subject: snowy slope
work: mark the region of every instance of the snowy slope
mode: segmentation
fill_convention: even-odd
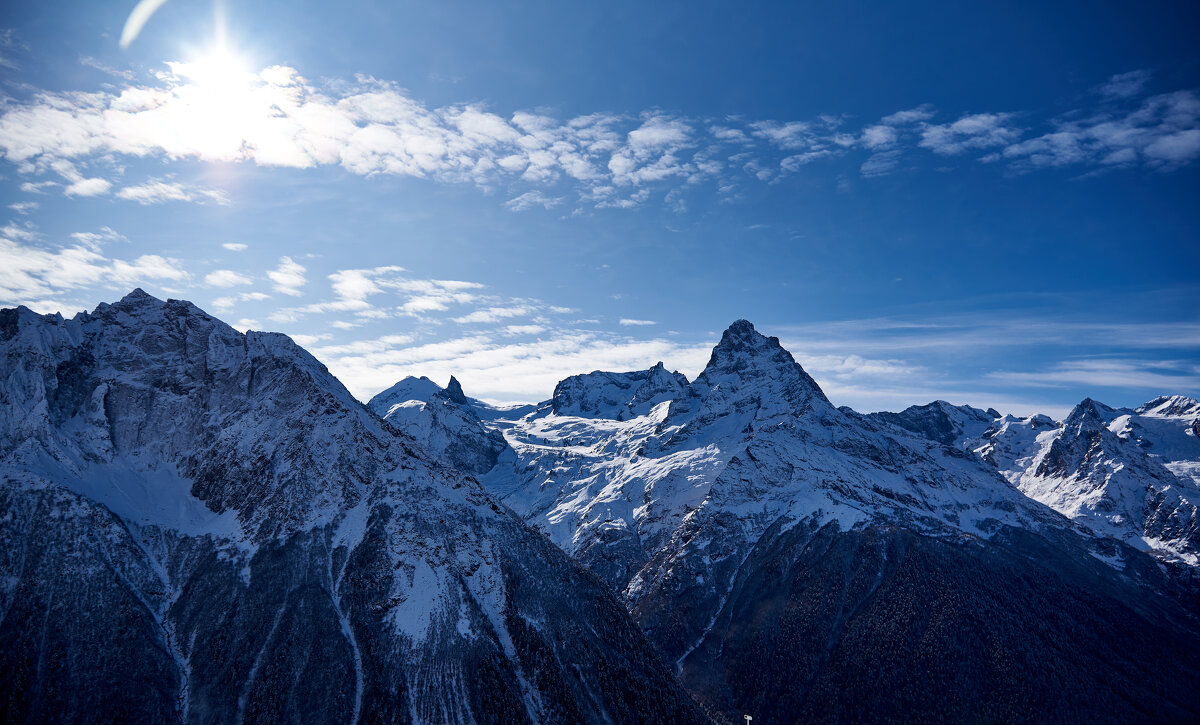
[[[609,592],[495,501],[465,472],[444,464],[354,400],[321,364],[281,334],[237,332],[184,301],[159,301],[137,290],[120,301],[66,320],[21,309],[0,311],[0,702],[6,721],[240,721],[487,722],[628,721],[638,712],[673,721],[704,721]]]
[[[571,401],[605,398],[604,406],[589,406],[587,416],[560,414],[556,410],[578,410],[579,406],[555,405],[526,416],[504,432],[519,458],[513,471],[493,471],[486,483],[561,546],[590,564],[588,551],[603,542],[603,557],[610,559],[613,546],[643,562],[688,521],[703,519],[714,511],[736,514],[751,540],[782,516],[794,521],[814,516],[841,522],[844,529],[880,515],[936,532],[985,536],[1002,522],[1034,527],[1050,518],[978,461],[878,420],[834,408],[816,384],[774,339],[761,336],[745,321],[732,325],[714,351],[712,360],[695,382],[652,407],[647,415],[622,420],[630,406],[611,392],[616,374],[594,374],[573,379]],[[616,578],[611,584],[632,584],[631,597],[642,583]]]
[[[1099,535],[1117,538],[1169,560],[1192,566],[1200,565],[1200,437],[1200,404],[1188,398],[1176,396],[1156,399],[1136,409],[1114,409],[1090,399],[1083,400],[1060,424],[1041,416],[1020,420],[1005,417],[975,443],[973,448],[1030,497],[1091,528]]]
[[[473,475],[481,475],[491,470],[507,447],[502,435],[482,423],[478,412],[491,407],[466,397],[457,379],[452,377],[444,390],[426,378],[410,378],[405,379],[374,397],[367,405],[369,409],[417,441],[420,446],[434,458]]]
[[[1188,620],[1174,600],[1157,593],[1173,587],[1145,556],[1117,544],[1101,543],[1011,485],[996,468],[965,448],[965,442],[993,427],[995,413],[937,403],[897,421],[836,408],[775,338],[765,337],[744,320],[727,329],[704,371],[689,385],[666,385],[647,401],[636,383],[662,373],[594,373],[564,381],[551,401],[522,416],[492,421],[513,449],[481,481],[517,512],[620,592],[637,620],[699,699],[724,718],[755,711],[769,722],[798,717],[876,720],[894,718],[909,686],[924,694],[930,685],[909,680],[924,664],[909,657],[979,659],[979,677],[1019,691],[1053,692],[1048,668],[1102,688],[1104,680],[1138,682],[1153,669],[1149,659],[1106,665],[1101,652],[1115,641],[1135,650],[1139,641],[1167,642],[1163,611]],[[1022,718],[997,692],[982,698],[948,669],[940,698],[920,698],[914,717],[941,720]],[[1052,640],[1031,639],[1022,612],[1051,592],[1071,592],[1072,604],[1042,618]],[[1063,698],[1065,712],[1128,713],[1129,708],[1108,698]],[[1200,702],[1190,695],[1154,700],[1164,713],[1198,712]],[[1172,647],[1165,657],[1189,678],[1200,672],[1197,657]],[[873,683],[858,690],[836,686],[871,661]],[[993,642],[1026,664],[998,670],[987,652]],[[958,633],[950,639],[923,640],[931,615]],[[879,661],[880,629],[895,628],[890,654]],[[1063,648],[1067,631],[1084,633],[1074,646]],[[1198,642],[1195,624],[1184,627],[1183,640]],[[996,611],[984,622],[971,612]]]

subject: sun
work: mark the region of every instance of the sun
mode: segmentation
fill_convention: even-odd
[[[172,72],[180,82],[173,91],[182,102],[187,115],[176,119],[178,131],[186,133],[204,157],[234,160],[240,158],[248,135],[256,124],[262,102],[256,94],[258,76],[241,56],[222,45],[215,45],[192,60],[170,64]]]
[[[248,84],[253,75],[244,59],[225,46],[215,46],[192,61],[184,64],[176,71],[187,77],[198,86],[213,91],[234,91]]]

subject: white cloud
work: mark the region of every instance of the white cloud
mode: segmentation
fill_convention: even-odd
[[[548,329],[541,325],[509,325],[503,328],[502,333],[507,336],[531,336],[540,334]]]
[[[299,296],[303,293],[299,290],[308,282],[304,275],[305,267],[293,261],[290,257],[285,256],[280,258],[280,265],[275,269],[270,271],[266,274],[274,284],[274,289],[278,292],[292,296]]]
[[[454,318],[455,322],[462,324],[481,323],[494,323],[504,319],[528,315],[531,311],[528,307],[517,306],[515,307],[492,307],[476,310],[465,316]]]
[[[656,325],[657,322],[649,320],[635,319],[623,318],[618,321],[621,326],[647,326]]]
[[[245,251],[248,247],[248,245],[241,243],[223,243],[222,247],[227,250],[237,252]]]
[[[865,177],[876,177],[886,175],[895,169],[898,164],[901,152],[897,150],[885,151],[874,154],[870,157],[861,165],[860,170],[861,174]]]
[[[79,179],[67,185],[64,192],[67,196],[78,196],[87,197],[101,195],[107,193],[112,185],[108,180],[101,178],[79,178]]]
[[[1105,112],[1088,116],[1081,120],[1059,121],[1055,131],[1007,146],[997,158],[1009,159],[1022,168],[1054,167],[1090,163],[1127,165],[1141,162],[1153,168],[1171,170],[1200,159],[1200,96],[1190,90],[1148,97],[1135,108],[1121,113]]]
[[[142,255],[132,260],[117,259],[106,256],[98,239],[110,239],[108,234],[79,235],[75,244],[56,248],[48,248],[28,243],[34,240],[28,235],[14,234],[7,228],[0,231],[0,257],[5,261],[0,267],[0,304],[8,305],[32,303],[39,300],[54,305],[53,301],[61,292],[99,285],[109,285],[125,291],[130,287],[164,281],[182,281],[190,278],[180,261],[158,255]]]
[[[1052,387],[1092,387],[1137,388],[1165,393],[1190,392],[1200,390],[1200,366],[1171,362],[1118,359],[1088,359],[1062,362],[1047,370],[1032,372],[1001,371],[989,373],[987,377],[1000,383]]]
[[[875,149],[892,145],[897,141],[898,137],[897,131],[891,126],[882,124],[865,128],[862,133],[862,143],[869,149]]]
[[[932,106],[924,105],[916,108],[900,111],[886,116],[881,119],[881,123],[892,126],[911,124],[930,120],[934,115]]]
[[[509,210],[516,211],[522,211],[536,206],[540,206],[548,210],[562,203],[564,197],[549,197],[537,190],[524,193],[504,203]]]
[[[234,295],[220,297],[213,300],[212,304],[213,308],[222,311],[226,311],[235,307],[238,302],[251,301],[260,301],[269,299],[269,295],[261,292],[247,292]]]
[[[956,155],[968,150],[979,149],[1010,144],[1020,136],[1020,131],[1008,125],[1014,114],[1006,113],[981,113],[964,116],[951,124],[926,125],[922,132],[919,145],[941,155]]]
[[[666,340],[635,340],[567,330],[532,342],[497,341],[485,335],[474,335],[415,346],[384,345],[365,353],[345,353],[317,348],[312,351],[363,401],[407,375],[425,375],[439,380],[455,374],[470,395],[497,402],[530,402],[548,398],[556,383],[567,376],[596,369],[615,370],[645,370],[660,360],[693,376],[702,368],[711,350],[711,344],[682,345]]]
[[[199,203],[212,202],[222,205],[228,205],[232,202],[224,191],[188,186],[174,182],[166,182],[158,180],[154,180],[145,184],[123,188],[115,193],[118,198],[133,201],[143,205],[147,205],[175,201],[195,202]]]
[[[293,68],[276,66],[226,79],[218,93],[207,81],[202,66],[171,61],[155,82],[93,92],[39,92],[26,101],[9,101],[0,111],[0,155],[26,176],[58,174],[62,181],[39,178],[21,184],[30,193],[61,184],[66,195],[78,197],[108,193],[130,157],[241,163],[298,168],[337,166],[352,174],[408,176],[507,190],[505,206],[514,211],[565,204],[564,186],[573,186],[578,198],[600,208],[632,208],[648,202],[652,185],[664,203],[680,211],[687,207],[678,191],[709,181],[721,200],[738,199],[740,180],[774,184],[813,161],[855,153],[911,150],[913,143],[942,156],[991,151],[986,160],[1006,159],[1025,168],[1083,162],[1110,167],[1138,163],[1168,170],[1200,159],[1194,93],[1187,91],[1146,99],[1143,107],[1122,116],[1112,110],[1138,96],[1148,75],[1140,71],[1116,76],[1101,87],[1101,112],[1078,112],[1039,128],[1025,141],[1012,113],[974,113],[945,124],[932,124],[933,109],[927,105],[898,111],[857,129],[847,128],[844,116],[824,115],[805,120],[695,119],[656,111],[630,116],[596,113],[567,119],[520,110],[504,116],[474,103],[430,108],[392,83],[366,77],[347,83],[314,84]],[[228,194],[157,178],[118,189],[117,197],[145,204],[175,201],[228,204]],[[892,156],[855,160],[867,175],[883,171]],[[84,175],[79,168],[105,167],[111,173]]]
[[[207,274],[204,279],[206,285],[220,287],[230,287],[240,285],[247,285],[252,283],[252,278],[231,270],[222,269]]]
[[[44,181],[40,182],[23,182],[20,187],[22,192],[30,193],[43,194],[45,193],[45,189],[54,187],[59,185],[58,182],[52,181]]]
[[[1145,147],[1144,152],[1146,156],[1173,165],[1185,163],[1194,159],[1200,155],[1200,129],[1188,129],[1160,136]]]
[[[1150,72],[1146,70],[1136,70],[1130,72],[1114,75],[1105,83],[1095,90],[1103,96],[1110,99],[1124,99],[1138,95],[1143,91],[1151,76]]]
[[[294,334],[290,335],[294,342],[303,347],[308,348],[317,344],[328,340],[332,338],[332,334],[328,333],[319,333],[317,334]]]
[[[810,146],[815,139],[815,135],[810,128],[810,124],[803,122],[791,122],[783,123],[772,121],[762,121],[749,124],[753,134],[767,140],[785,150],[795,150]]]
[[[126,81],[131,81],[135,78],[133,72],[128,70],[118,70],[106,65],[94,57],[86,56],[79,58],[79,63],[84,66],[98,70],[108,75],[120,78]]]
[[[9,205],[9,208],[15,211],[19,214],[26,215],[40,207],[37,201],[28,201],[26,202],[16,202]]]

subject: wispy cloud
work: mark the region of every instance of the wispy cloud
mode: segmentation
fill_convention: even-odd
[[[526,316],[531,312],[530,308],[523,306],[513,307],[491,307],[474,311],[465,316],[454,318],[455,322],[462,324],[477,323],[494,323],[507,318]]]
[[[1096,89],[1099,94],[1109,99],[1124,99],[1140,95],[1148,84],[1151,74],[1148,70],[1136,70],[1115,75]]]
[[[1009,144],[1017,140],[1021,134],[1020,130],[1011,125],[1013,114],[1007,113],[981,113],[964,116],[951,123],[945,124],[927,124],[923,129],[919,145],[941,155],[956,155],[972,150],[984,149]]]
[[[545,209],[550,209],[562,203],[564,199],[563,197],[550,197],[539,191],[534,190],[526,192],[506,202],[504,206],[513,211],[520,211],[539,206]]]
[[[0,153],[24,175],[60,177],[24,182],[26,191],[46,190],[57,183],[71,197],[108,194],[125,158],[155,156],[166,159],[256,163],[261,166],[303,168],[336,165],[353,174],[408,176],[510,189],[505,206],[515,211],[553,208],[575,202],[600,208],[628,208],[645,204],[654,192],[678,211],[688,206],[679,193],[707,181],[721,198],[733,198],[740,183],[771,183],[853,153],[864,176],[893,173],[906,155],[974,156],[1026,169],[1084,163],[1100,168],[1140,163],[1167,171],[1200,158],[1200,98],[1193,89],[1143,98],[1149,75],[1141,70],[1112,77],[1092,97],[1095,105],[1040,122],[1036,110],[976,112],[937,122],[938,112],[928,105],[900,110],[854,129],[841,115],[792,120],[703,119],[654,110],[635,115],[597,113],[565,119],[522,110],[503,115],[477,103],[430,108],[390,82],[364,76],[349,83],[314,84],[293,68],[276,66],[226,79],[218,94],[195,65],[171,62],[154,83],[90,92],[41,92],[26,101],[8,101],[0,115]],[[144,203],[172,201],[230,202],[226,193],[156,178],[121,188],[116,196]]]
[[[1009,160],[1024,170],[1072,165],[1126,166],[1139,164],[1169,170],[1191,163],[1200,157],[1200,96],[1190,90],[1148,97],[1135,107],[1124,112],[1105,110],[1079,118],[1067,118],[1055,122],[1055,130],[1006,146],[1000,153],[989,156],[987,160]]]
[[[301,289],[307,282],[305,275],[306,268],[289,257],[285,256],[280,259],[280,265],[266,274],[273,283],[275,291],[292,296],[299,296],[303,294]]]
[[[482,334],[449,339],[420,345],[386,344],[377,339],[367,352],[346,351],[340,346],[316,347],[311,351],[361,399],[366,399],[403,377],[424,375],[443,380],[453,373],[473,396],[501,403],[538,401],[545,398],[560,379],[594,369],[617,370],[646,369],[661,359],[670,367],[698,371],[710,353],[711,345],[681,345],[664,340],[637,340],[624,337],[574,331],[560,331],[532,341],[514,342]]]
[[[211,202],[228,206],[231,202],[229,196],[223,191],[189,186],[175,182],[153,180],[144,184],[122,188],[114,194],[119,198],[136,202],[145,205],[174,201],[193,202]]]
[[[231,295],[215,298],[212,303],[213,308],[217,311],[222,313],[231,310],[239,303],[253,301],[255,302],[269,299],[270,296],[265,293],[259,292],[247,292],[235,295]]]
[[[654,321],[641,319],[635,319],[623,318],[618,321],[621,326],[650,326],[658,324]]]
[[[99,286],[127,291],[131,287],[155,282],[187,280],[190,276],[179,260],[157,255],[142,255],[130,260],[111,257],[104,253],[103,244],[116,236],[108,230],[74,235],[74,243],[51,248],[29,243],[38,236],[35,231],[10,226],[0,231],[0,257],[5,261],[0,267],[0,305],[28,304],[42,311],[69,311],[74,308],[61,299],[64,292]]]
[[[232,270],[222,269],[207,274],[204,278],[205,285],[219,287],[230,287],[240,285],[247,285],[253,282],[252,278]]]
[[[107,65],[95,58],[90,56],[84,56],[79,59],[80,65],[92,68],[108,75],[130,81],[134,80],[134,74],[128,70],[118,70]]]
[[[1115,388],[1138,388],[1168,394],[1200,390],[1200,365],[1178,361],[1156,361],[1121,359],[1083,359],[1060,362],[1050,369],[1030,372],[1020,371],[998,371],[987,374],[989,379],[1004,384],[1055,387],[1074,387],[1081,386]]]

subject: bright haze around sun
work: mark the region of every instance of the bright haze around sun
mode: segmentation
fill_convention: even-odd
[[[878,411],[941,399],[1011,412],[1061,414],[1085,396],[1132,406],[1164,393],[1200,394],[1200,64],[1193,39],[1199,13],[1188,4],[1157,2],[1134,6],[892,3],[817,6],[719,3],[318,3],[129,2],[13,5],[0,18],[0,225],[0,304],[71,315],[141,287],[155,296],[187,299],[236,327],[289,333],[363,400],[406,375],[457,376],[468,395],[501,403],[541,401],[567,374],[646,368],[659,361],[694,377],[724,326],[741,317],[782,340],[837,404]]]

